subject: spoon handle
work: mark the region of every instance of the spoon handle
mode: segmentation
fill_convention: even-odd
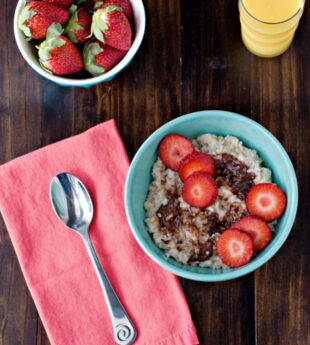
[[[114,338],[116,343],[122,345],[128,345],[133,344],[137,334],[133,324],[129,318],[124,308],[118,298],[106,275],[100,262],[98,258],[89,236],[88,232],[81,234],[81,235],[96,272],[99,281],[106,301],[112,322],[113,327],[114,331]]]

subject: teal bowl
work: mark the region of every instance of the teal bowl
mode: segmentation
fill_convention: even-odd
[[[158,129],[145,141],[136,154],[132,162],[127,176],[125,188],[125,205],[127,218],[134,236],[147,255],[158,264],[169,271],[179,276],[197,281],[214,282],[223,281],[238,278],[253,271],[268,261],[282,246],[290,232],[296,216],[298,201],[298,189],[296,175],[290,159],[280,142],[267,130],[258,123],[243,116],[234,113],[216,110],[197,112],[182,116],[169,122]],[[143,205],[148,193],[148,187],[151,181],[151,172],[152,166],[157,157],[157,150],[160,142],[168,133],[179,133],[192,139],[205,133],[210,133],[223,136],[230,135],[238,137],[248,148],[255,149],[264,162],[264,166],[270,168],[273,174],[273,181],[279,185],[285,192],[287,196],[287,205],[285,213],[278,221],[274,237],[266,248],[255,257],[250,263],[240,268],[234,269],[230,268],[218,269],[205,268],[180,264],[172,258],[168,258],[155,244],[144,222],[145,214]]]

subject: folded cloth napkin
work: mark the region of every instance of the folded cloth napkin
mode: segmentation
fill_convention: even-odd
[[[59,172],[69,172],[80,178],[88,189],[93,200],[95,213],[90,230],[90,235],[99,258],[115,290],[136,327],[138,335],[135,345],[191,345],[198,344],[195,330],[186,301],[177,278],[154,264],[142,251],[134,239],[128,226],[124,210],[123,197],[124,184],[129,162],[115,123],[112,120],[88,130],[84,133],[48,146],[7,163],[0,167],[0,209],[6,224],[25,278],[52,345],[109,345],[115,344],[109,315],[101,289],[83,243],[79,235],[65,228],[54,214],[49,197],[49,188],[52,177]]]

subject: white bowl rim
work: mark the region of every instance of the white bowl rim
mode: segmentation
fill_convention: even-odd
[[[124,68],[128,65],[138,50],[142,42],[144,35],[145,31],[146,21],[145,9],[142,0],[130,0],[132,7],[139,9],[139,13],[142,14],[141,17],[140,30],[136,32],[134,40],[132,45],[123,59],[113,68],[109,71],[99,76],[82,79],[73,79],[54,75],[50,74],[36,64],[32,60],[29,56],[25,51],[19,35],[20,30],[18,26],[18,17],[21,10],[25,3],[25,0],[19,0],[16,6],[14,17],[14,34],[17,45],[22,55],[29,65],[38,73],[42,76],[56,83],[69,86],[89,86],[106,81],[110,80]]]

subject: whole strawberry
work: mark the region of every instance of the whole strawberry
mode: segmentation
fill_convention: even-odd
[[[92,40],[86,44],[83,51],[84,67],[88,72],[95,76],[104,73],[112,68],[125,56],[127,52],[125,51],[115,49],[97,40]]]
[[[90,34],[90,30],[92,19],[90,14],[85,10],[74,5],[73,4],[70,8],[71,17],[65,28],[65,32],[71,41],[75,43],[84,43],[88,38]]]
[[[41,1],[32,1],[28,3],[23,8],[19,17],[19,27],[24,33],[28,38],[38,39],[42,39],[46,37],[47,30],[52,23],[56,23],[63,24],[69,20],[70,14],[66,9]]]
[[[117,6],[113,5],[103,5],[96,10],[93,15],[93,19],[91,29],[91,31],[95,36],[98,40],[116,49],[123,50],[127,50],[130,48],[132,41],[132,33],[130,25],[128,20],[123,13],[121,8]]]
[[[43,1],[56,5],[66,8],[70,7],[74,2],[74,0],[43,0]]]
[[[53,74],[60,75],[65,75],[80,72],[83,68],[83,64],[82,57],[79,51],[75,45],[65,36],[61,35],[63,30],[59,24],[53,24],[48,28],[46,40],[42,42],[38,48],[39,50],[39,60],[42,67],[49,72]]]
[[[95,0],[96,4],[95,7],[97,8],[103,5],[103,4],[107,4],[119,6],[121,9],[122,7],[123,12],[129,21],[132,22],[133,16],[132,8],[130,3],[129,0],[104,0],[106,1],[100,0]]]

